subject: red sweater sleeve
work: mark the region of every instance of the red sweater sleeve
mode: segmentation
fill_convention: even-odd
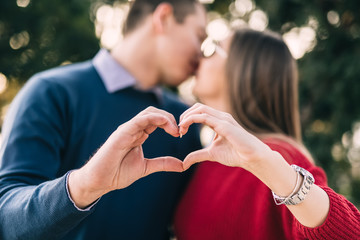
[[[325,221],[321,226],[314,228],[305,227],[294,218],[295,222],[293,231],[298,232],[307,239],[339,239],[360,240],[360,212],[356,207],[343,196],[337,193],[327,186],[327,179],[324,171],[310,162],[304,154],[294,146],[282,140],[276,139],[271,139],[266,142],[272,149],[279,152],[289,163],[298,165],[308,170],[314,175],[315,183],[320,187],[328,194],[330,202],[330,207],[328,215]]]
[[[331,188],[324,186],[319,186],[328,194],[330,201],[330,207],[329,212],[327,218],[324,223],[320,226],[315,228],[309,228],[304,226],[297,221],[296,222],[297,227],[304,236],[309,239],[347,239],[351,240],[360,239],[360,213],[358,209],[350,202],[343,196],[334,192]]]

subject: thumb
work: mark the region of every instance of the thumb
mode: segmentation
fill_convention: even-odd
[[[149,159],[145,159],[146,163],[146,169],[144,175],[146,176],[152,173],[165,171],[168,172],[182,172],[184,171],[182,161],[176,158],[172,157],[156,157],[158,158]]]
[[[196,163],[197,163],[210,160],[211,162],[211,155],[208,150],[208,149],[205,148],[191,153],[187,155],[183,162],[184,170],[186,170],[192,165]]]

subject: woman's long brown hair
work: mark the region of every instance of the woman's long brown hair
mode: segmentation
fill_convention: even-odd
[[[272,32],[260,32],[248,29],[241,29],[234,31],[230,47],[226,70],[229,92],[229,100],[231,108],[231,112],[236,120],[246,129],[256,135],[269,134],[283,134],[292,138],[301,144],[301,129],[299,116],[298,97],[298,74],[297,65],[288,48],[282,39],[281,36]]]

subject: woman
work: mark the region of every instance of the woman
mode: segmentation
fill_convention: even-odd
[[[196,104],[180,117],[180,135],[185,134],[192,123],[202,123],[214,129],[215,136],[211,144],[204,149],[190,154],[184,161],[185,169],[197,162],[203,162],[198,167],[193,178],[178,207],[175,217],[175,232],[179,240],[186,239],[360,239],[360,213],[351,203],[328,187],[324,171],[315,165],[310,155],[302,145],[298,105],[298,76],[296,63],[280,36],[270,32],[264,33],[246,29],[235,31],[232,36],[217,45],[213,45],[212,56],[203,59],[198,72],[194,93],[200,101],[208,105]]]

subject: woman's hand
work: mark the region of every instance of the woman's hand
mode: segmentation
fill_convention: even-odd
[[[196,162],[208,161],[215,161],[228,166],[241,167],[249,171],[276,193],[282,196],[288,196],[292,191],[296,184],[297,174],[280,154],[272,150],[265,144],[244,129],[234,120],[230,114],[218,111],[202,104],[196,104],[180,116],[180,135],[185,134],[192,123],[202,123],[212,128],[215,132],[215,137],[210,145],[204,149],[189,154],[184,161],[184,168],[186,169]],[[309,227],[316,227],[321,225],[325,220],[329,210],[329,199],[325,191],[316,185],[313,185],[305,200],[300,204],[292,206],[287,206],[300,223]]]
[[[186,134],[190,125],[194,123],[200,123],[211,127],[215,132],[215,136],[211,144],[205,148],[189,154],[184,161],[184,167],[185,169],[189,168],[192,164],[208,160],[218,162],[224,165],[241,167],[249,171],[267,152],[271,154],[271,149],[265,144],[253,135],[248,132],[238,124],[230,114],[216,110],[205,105],[197,103],[181,115],[179,127],[180,127],[179,132],[182,135]]]

